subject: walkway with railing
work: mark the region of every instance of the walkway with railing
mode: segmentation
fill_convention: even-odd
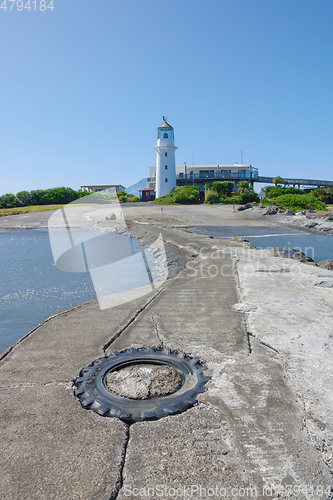
[[[216,180],[229,180],[238,181],[245,180],[251,183],[257,182],[265,184],[274,184],[275,177],[271,177],[259,176],[257,171],[225,172],[216,172],[204,173],[192,173],[186,174],[181,173],[176,175],[177,185],[193,184],[194,185],[202,184],[212,182]],[[298,186],[327,187],[333,188],[333,181],[308,179],[303,179],[285,178],[282,184],[293,186]],[[153,177],[148,177],[147,182],[155,182],[157,178]]]

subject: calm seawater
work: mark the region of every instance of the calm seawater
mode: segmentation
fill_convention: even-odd
[[[97,297],[91,280],[90,273],[77,273],[60,271],[55,266],[52,255],[49,240],[48,231],[34,230],[24,231],[0,231],[0,353],[16,342],[23,336],[54,313],[75,305],[92,300]]]
[[[315,233],[308,234],[307,232],[302,234],[275,235],[257,236],[246,237],[255,247],[264,249],[271,248],[278,248],[288,250],[295,248],[305,253],[307,256],[312,258],[316,263],[328,259],[333,259],[333,235],[326,235]]]
[[[16,343],[19,339],[56,312],[97,298],[90,272],[83,272],[78,253],[64,254],[60,265],[65,271],[60,270],[55,266],[47,230],[0,231],[0,353]],[[89,268],[95,270],[95,281],[100,297],[150,284],[146,266],[142,259],[142,249],[136,239],[110,232],[106,233],[96,230],[93,239],[86,241],[86,237],[91,236],[91,231],[78,231],[71,234],[78,240],[85,241],[85,258]],[[146,262],[151,272],[151,280],[157,276],[153,266],[153,260],[148,254]],[[102,276],[96,282],[96,269],[103,269]],[[81,272],[67,272],[68,269],[76,269]],[[61,233],[56,241],[61,243]],[[83,270],[87,269],[85,264]]]

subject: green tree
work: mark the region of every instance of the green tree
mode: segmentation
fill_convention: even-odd
[[[117,193],[118,197],[122,197],[127,196],[127,192],[126,194],[125,190],[119,190]]]
[[[31,201],[31,199],[30,192],[26,191],[21,191],[16,194],[16,198],[17,198],[20,204],[20,206],[29,206]]]
[[[19,202],[13,193],[7,193],[1,196],[0,197],[0,208],[12,208],[18,206],[19,206]]]
[[[274,178],[273,181],[273,182],[275,185],[276,187],[279,184],[283,184],[285,179],[279,176],[278,176]]]

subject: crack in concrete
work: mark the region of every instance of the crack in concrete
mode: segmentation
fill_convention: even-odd
[[[253,333],[249,332],[247,332],[248,340],[250,336],[251,337],[255,338],[260,344],[272,350],[278,354],[280,354],[280,352],[278,350],[254,335]],[[251,351],[252,353],[252,348]]]
[[[240,300],[242,292],[242,290],[239,273],[238,269],[239,259],[234,255],[233,254],[234,270],[234,274],[236,281],[236,290],[238,298],[238,300]],[[243,321],[243,326],[247,336],[248,352],[249,350],[248,355],[252,355],[252,349],[250,340],[249,336],[248,327],[247,317],[245,311],[240,311]]]
[[[252,350],[250,337],[252,336],[248,331],[247,334],[247,339],[249,351],[249,354],[252,354]]]
[[[172,280],[171,280],[165,284],[159,291],[140,308],[135,312],[130,320],[114,334],[114,335],[107,343],[103,345],[103,350],[105,354],[106,351],[115,340],[119,338],[122,333],[132,324],[143,311],[145,311],[148,306],[162,293]]]
[[[115,491],[111,496],[109,500],[116,500],[123,486],[124,481],[123,476],[123,472],[126,460],[126,458],[127,450],[130,439],[130,425],[126,424],[126,436],[123,448],[121,457],[121,461],[119,471],[119,476],[115,485]]]
[[[151,318],[155,328],[155,331],[161,347],[164,348],[164,344],[165,338],[162,332],[159,322],[157,318],[157,314],[155,311],[153,314],[152,312]]]
[[[242,316],[245,329],[247,337],[247,342],[249,351],[249,355],[251,355],[253,350],[251,345],[251,341],[250,337],[252,337],[256,339],[260,344],[272,350],[278,354],[281,354],[278,350],[262,340],[252,333],[248,331],[248,323],[246,313],[245,311],[241,311]],[[235,256],[234,257],[234,266],[235,274],[237,285],[236,289],[237,289],[238,298],[242,297],[241,296],[242,290],[239,273],[238,270],[239,259]]]

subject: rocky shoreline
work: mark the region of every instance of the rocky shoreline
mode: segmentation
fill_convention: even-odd
[[[263,206],[260,207],[262,215],[272,216],[276,222],[282,224],[286,223],[293,225],[298,228],[303,228],[312,232],[322,232],[328,234],[333,234],[333,210],[322,212],[308,211],[304,210],[296,213],[291,210],[284,210],[276,206],[267,207]]]

